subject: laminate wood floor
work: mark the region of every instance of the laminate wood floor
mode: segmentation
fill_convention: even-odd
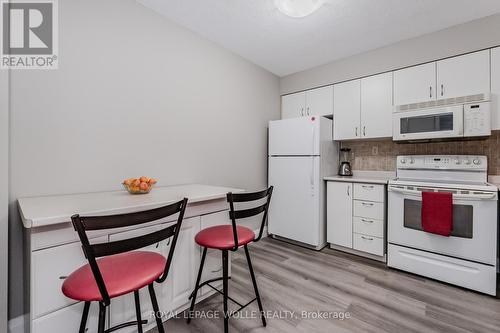
[[[248,307],[246,313],[250,318],[230,318],[230,332],[264,332],[268,333],[287,332],[411,332],[420,333],[443,332],[500,332],[500,299],[470,291],[385,267],[384,264],[329,249],[316,252],[273,239],[267,238],[249,247],[265,311],[269,312],[267,328],[262,328],[260,318],[251,318],[251,311],[259,310],[255,302]],[[243,249],[232,255],[232,275],[229,292],[230,296],[244,303],[254,297]],[[194,318],[189,326],[182,316],[168,321],[164,324],[166,332],[223,332],[223,318]],[[198,304],[196,310],[205,310],[207,315],[219,310],[222,317],[222,296],[216,295]],[[316,318],[318,312],[329,315],[331,318]],[[303,311],[312,318],[302,318]],[[341,313],[350,318],[338,319]],[[237,308],[230,303],[230,310]]]

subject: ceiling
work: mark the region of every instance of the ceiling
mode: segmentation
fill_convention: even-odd
[[[273,0],[137,0],[142,4],[158,12],[173,21],[228,49],[279,76],[283,76],[394,43],[500,12],[500,0],[326,0],[326,4],[313,14],[301,19],[287,17],[276,9]]]

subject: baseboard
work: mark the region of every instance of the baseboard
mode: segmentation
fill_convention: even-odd
[[[23,333],[25,332],[24,327],[26,316],[27,315],[22,315],[20,316],[19,316],[9,320],[8,325],[8,332],[11,333]]]

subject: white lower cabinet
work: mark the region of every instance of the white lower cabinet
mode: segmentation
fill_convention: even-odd
[[[32,321],[32,332],[37,333],[78,332],[81,320],[83,309],[83,303],[77,303],[36,319]],[[97,333],[99,304],[95,303],[91,305],[87,322],[87,333]]]
[[[329,181],[327,184],[327,240],[333,247],[348,250],[354,250],[359,254],[365,253],[383,258],[385,254],[385,233],[386,227],[385,196],[386,190],[385,185]]]
[[[82,251],[81,242],[74,242],[37,250],[31,252],[31,313],[30,332],[35,333],[78,332],[83,310],[83,302],[78,303],[62,295],[61,288],[64,278],[79,267],[87,263]],[[201,226],[205,228],[209,226],[230,223],[227,210],[201,216],[197,216],[184,219],[179,236],[168,276],[163,284],[155,283],[154,286],[160,310],[168,316],[176,311],[183,311],[190,305],[189,297],[194,287],[201,257],[200,247],[196,244],[194,239]],[[106,327],[110,327],[126,322],[136,320],[134,300],[134,295],[131,293],[111,300],[107,316]],[[109,234],[91,240],[91,243],[123,240],[139,236],[165,228],[173,222],[161,223]],[[155,318],[151,316],[152,308],[148,287],[139,290],[140,295],[142,319],[149,321],[144,327],[144,332],[156,326]],[[222,275],[222,264],[220,251],[210,251],[206,261],[204,279]],[[98,316],[98,303],[92,302],[87,324],[87,333],[97,332]],[[168,257],[172,238],[152,245],[139,250],[153,251]],[[215,292],[207,287],[198,295],[198,300]],[[121,329],[120,332],[137,332],[136,326]]]
[[[367,235],[353,233],[353,249],[364,252],[379,256],[384,256],[384,243],[383,239]]]
[[[36,251],[32,253],[31,262],[32,273],[35,278],[32,281],[32,291],[31,314],[34,319],[77,302],[68,298],[62,293],[61,288],[65,278],[78,268],[87,263],[80,243],[78,242]],[[106,236],[91,240],[92,243],[105,242],[109,238]]]
[[[351,183],[343,182],[327,182],[327,242],[332,244],[350,248],[352,247],[352,191],[353,187]]]
[[[181,229],[177,242],[174,254],[171,270],[167,279],[166,283],[170,284],[172,289],[171,302],[170,309],[177,309],[185,304],[189,303],[189,297],[194,287],[196,279],[196,275],[200,260],[200,253],[199,246],[195,243],[194,239],[196,235],[200,230],[200,217],[195,217],[184,220]]]

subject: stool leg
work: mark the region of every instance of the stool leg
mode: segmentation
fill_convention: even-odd
[[[85,302],[82,316],[81,321],[80,327],[79,329],[79,333],[85,333],[86,325],[87,322],[90,305],[90,302]]]
[[[161,317],[161,315],[159,312],[159,308],[158,304],[153,285],[153,283],[151,283],[148,287],[154,312],[155,312],[155,317],[157,325],[158,331],[160,333],[165,333]]]
[[[198,273],[196,282],[195,287],[191,301],[191,303],[188,315],[187,322],[189,324],[192,318],[191,318],[195,305],[198,290],[201,278],[205,260],[207,252],[207,248],[205,247],[203,251],[203,252]]]
[[[222,253],[223,267],[223,296],[224,318],[224,333],[228,333],[228,323],[229,319],[228,312],[228,251],[223,249]]]
[[[99,306],[99,312],[98,329],[98,333],[104,333],[105,331],[105,324],[106,306],[102,303],[100,301]]]
[[[135,291],[134,292],[134,296],[136,313],[138,329],[138,333],[143,333],[142,323],[141,312],[140,304],[139,291],[137,290]]]
[[[247,245],[245,245],[244,248],[248,264],[249,269],[251,276],[254,289],[258,305],[262,317],[262,321],[264,328],[267,325],[263,310],[263,307],[261,301],[260,296],[257,285],[256,280],[251,261],[250,256]]]

